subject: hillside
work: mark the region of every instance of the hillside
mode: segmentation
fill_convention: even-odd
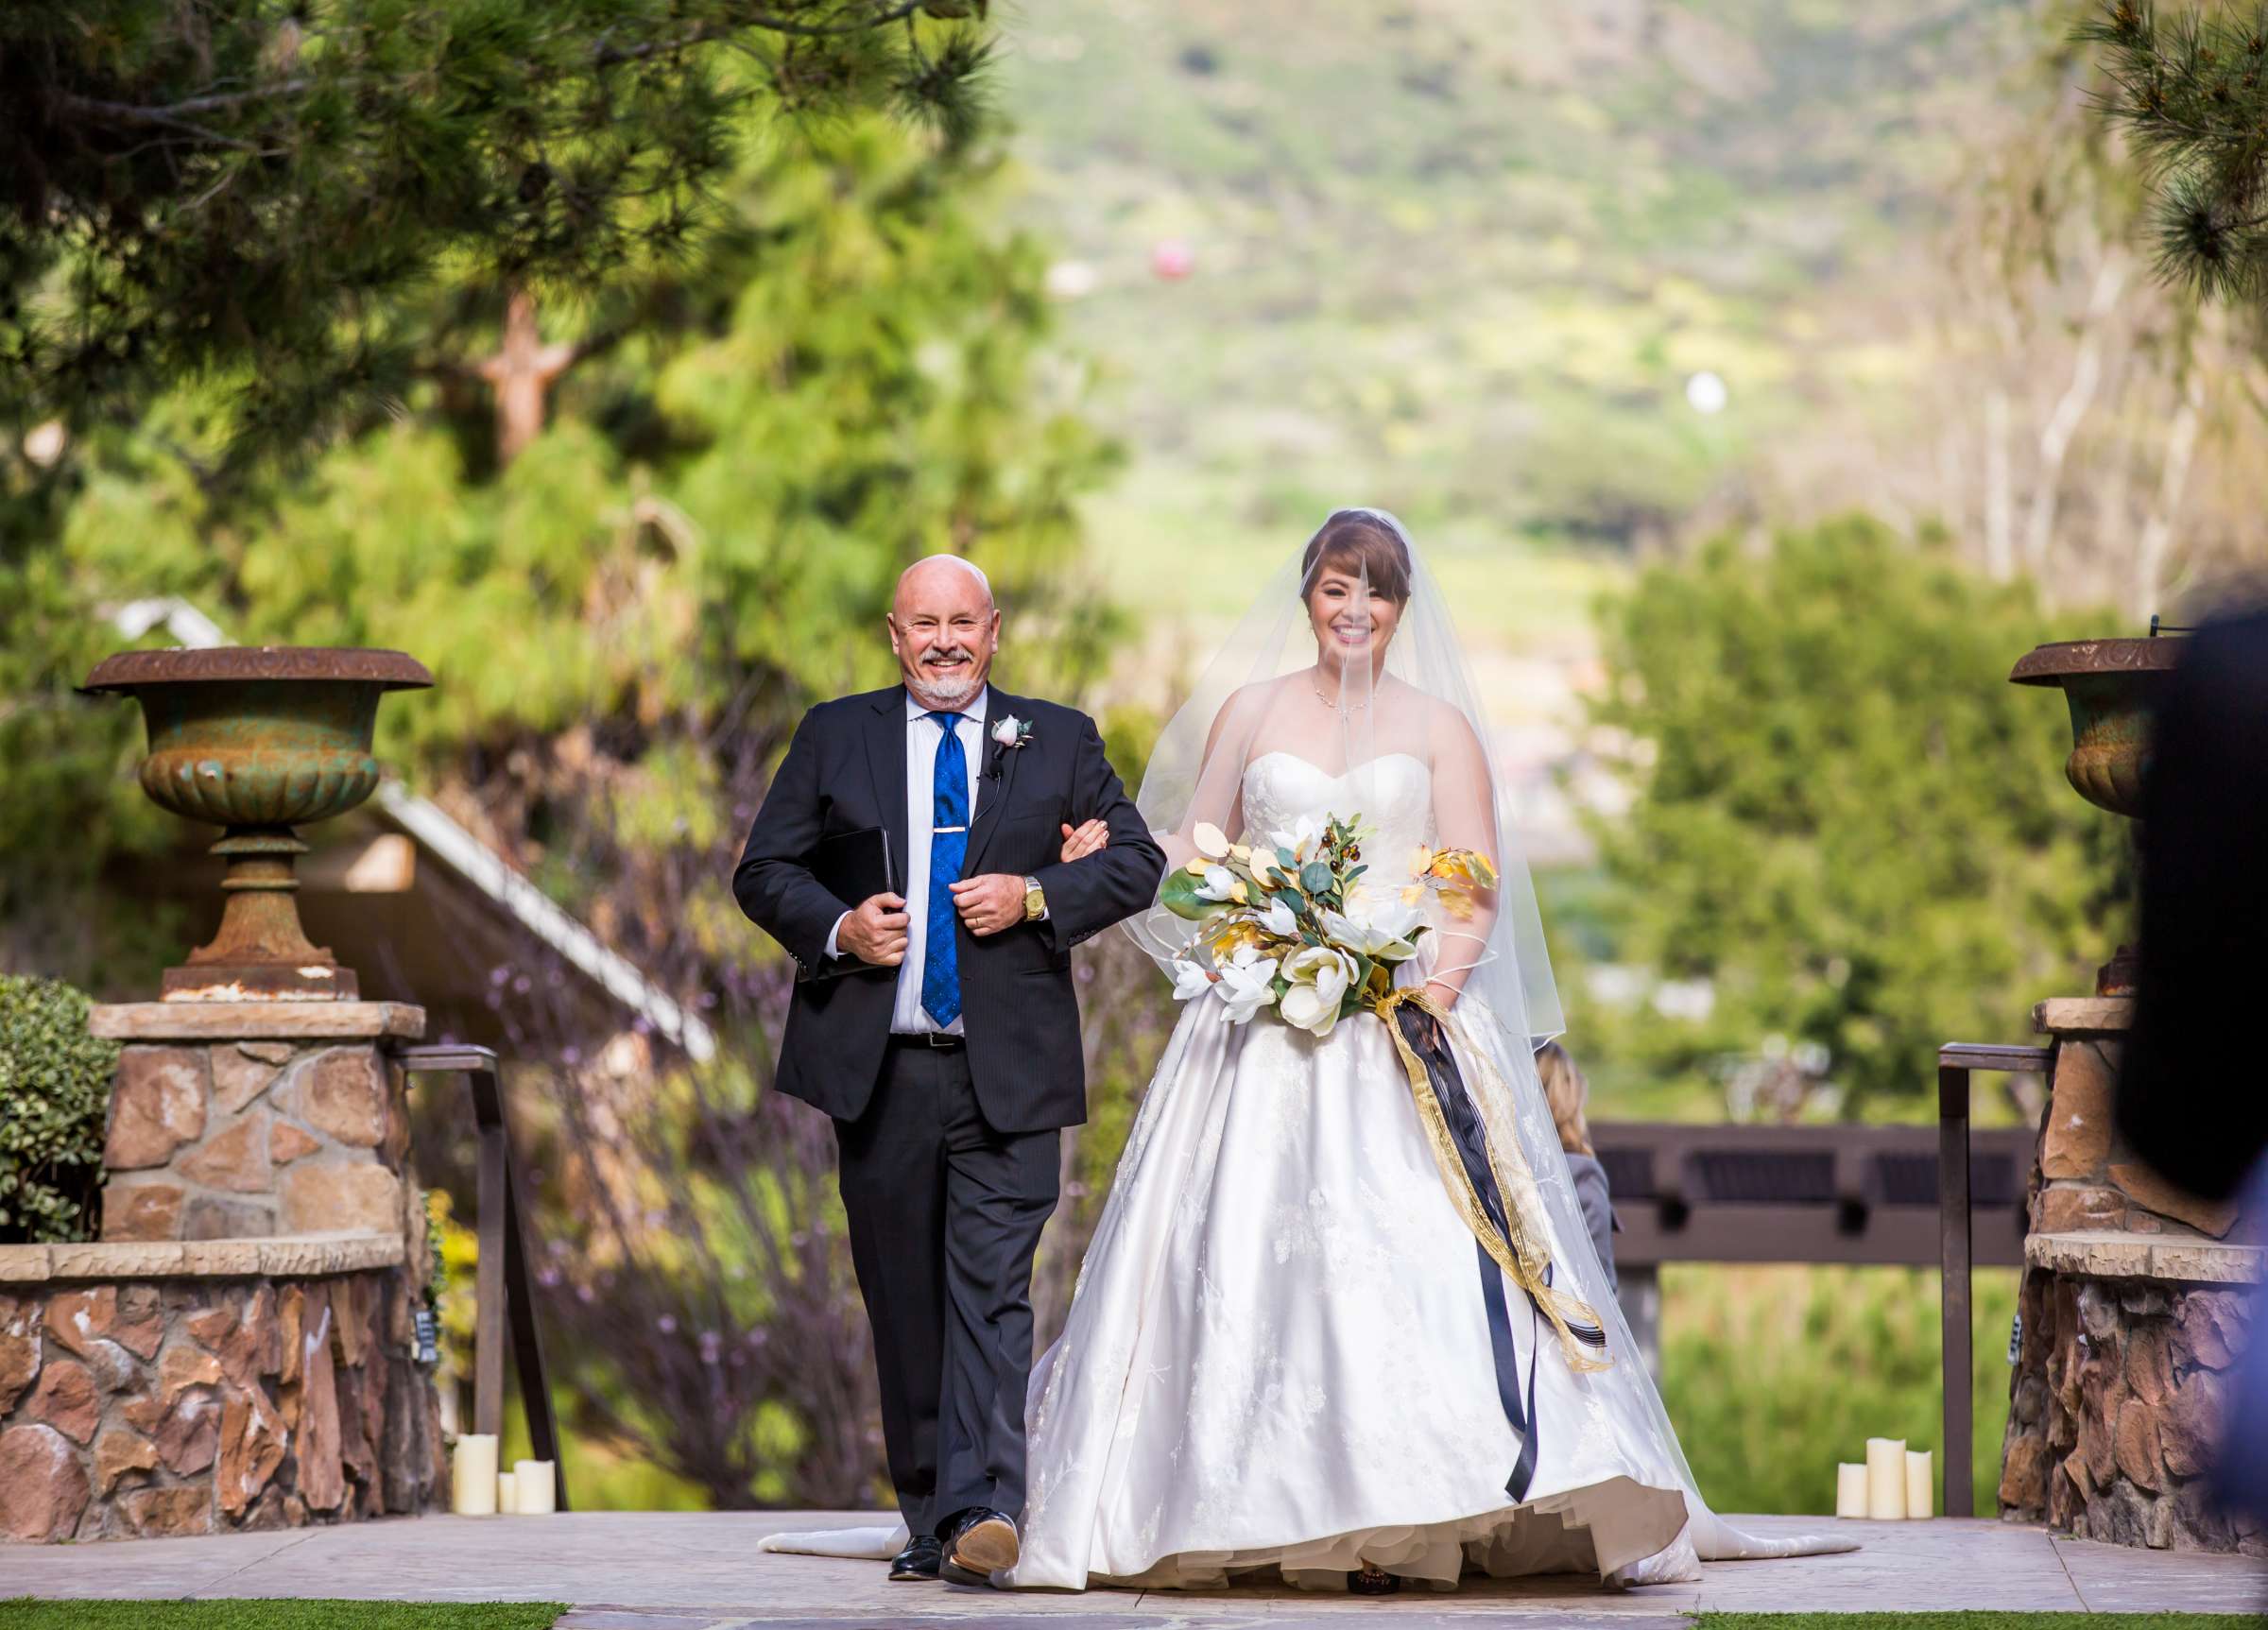
[[[1872,311],[1932,250],[1957,161],[1960,122],[2028,41],[2025,8],[1991,0],[1924,0],[1890,9],[1844,0],[1578,0],[1546,9],[1470,1],[1056,0],[1009,15],[1001,96],[1019,123],[1027,221],[1056,245],[1067,336],[1106,369],[1103,413],[1133,457],[1091,521],[1112,579],[1131,601],[1168,586],[1187,641],[1204,643],[1209,603],[1239,608],[1267,569],[1334,503],[1392,506],[1444,566],[1537,818],[1565,826],[1547,770],[1569,755],[1571,699],[1589,654],[1588,603],[1637,553],[1748,506],[1758,453],[1847,421],[1849,404],[1918,369]],[[1126,677],[1132,690],[1159,692],[1173,653],[1150,648]],[[1539,832],[1547,853],[1572,836]]]

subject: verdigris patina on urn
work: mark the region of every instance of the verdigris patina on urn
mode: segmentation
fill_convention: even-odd
[[[163,996],[167,1001],[352,1000],[360,994],[354,972],[305,938],[295,901],[294,858],[308,850],[293,827],[335,816],[361,804],[379,783],[380,767],[371,751],[378,698],[387,691],[430,687],[433,678],[420,662],[400,651],[320,647],[227,647],[123,652],[106,659],[88,676],[83,692],[132,695],[143,707],[149,746],[138,776],[147,797],[175,815],[225,827],[212,851],[227,861],[224,916],[216,937],[163,974]]]
[[[2069,707],[2074,746],[2064,766],[2070,784],[2089,803],[2130,819],[2141,813],[2141,785],[2150,757],[2151,716],[2164,681],[2174,665],[2179,651],[2176,640],[2152,637],[2108,639],[2044,643],[2019,660],[2009,676],[2012,683],[2062,689]],[[2131,946],[2122,946],[2096,977],[2099,996],[2124,996],[2132,993],[2136,966]]]

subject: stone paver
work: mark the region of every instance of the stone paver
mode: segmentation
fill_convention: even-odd
[[[400,1600],[564,1600],[576,1604],[561,1630],[849,1630],[865,1625],[961,1630],[974,1623],[1013,1623],[1021,1630],[1351,1630],[1349,1615],[1391,1613],[1398,1630],[1469,1630],[1491,1621],[1594,1630],[1667,1630],[1696,1610],[1867,1610],[2256,1611],[2268,1602],[2268,1564],[2238,1557],[2127,1551],[1986,1520],[1832,1524],[1829,1518],[1741,1518],[1741,1525],[1770,1534],[1836,1526],[1861,1539],[1864,1550],[1835,1556],[1708,1566],[1702,1582],[1608,1594],[1578,1577],[1469,1582],[1455,1593],[1413,1591],[1383,1601],[1254,1587],[1217,1592],[1006,1593],[887,1583],[880,1564],[757,1553],[760,1536],[785,1528],[847,1526],[861,1519],[840,1513],[581,1513],[543,1518],[429,1518],[353,1524],[304,1532],[56,1546],[0,1546],[0,1597],[336,1597]]]
[[[2193,1553],[2133,1550],[2056,1536],[2053,1544],[2090,1612],[2160,1611],[2171,1599],[2184,1610],[2204,1613],[2268,1613],[2268,1567],[2256,1563],[2251,1569],[2204,1568],[2196,1564],[2215,1559],[2195,1557]]]

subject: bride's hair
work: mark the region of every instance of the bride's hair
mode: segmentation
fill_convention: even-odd
[[[1376,515],[1357,509],[1333,512],[1306,546],[1301,564],[1300,591],[1302,598],[1312,592],[1319,574],[1328,567],[1364,577],[1372,588],[1398,605],[1406,604],[1411,594],[1412,570],[1407,545],[1391,525]]]

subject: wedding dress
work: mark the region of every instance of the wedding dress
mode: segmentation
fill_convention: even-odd
[[[1318,1036],[1201,995],[1188,1003],[1143,1096],[1059,1339],[1034,1368],[1027,1407],[1029,1487],[1020,1563],[995,1582],[1020,1587],[1209,1587],[1261,1574],[1332,1589],[1364,1565],[1446,1589],[1463,1575],[1590,1571],[1611,1587],[1696,1577],[1699,1561],[1851,1549],[1847,1541],[1741,1535],[1707,1510],[1603,1279],[1534,1071],[1532,1047],[1560,1026],[1539,925],[1440,595],[1392,518],[1362,511],[1391,530],[1411,568],[1383,662],[1347,665],[1335,698],[1315,684],[1316,637],[1297,611],[1312,561],[1276,582],[1160,739],[1137,801],[1178,865],[1200,820],[1254,838],[1360,815],[1366,898],[1405,898],[1424,846],[1486,848],[1503,876],[1489,909],[1462,921],[1425,894],[1430,932],[1396,984],[1461,977],[1450,1021],[1464,1077],[1491,1145],[1517,1149],[1524,1188],[1514,1199],[1566,1305],[1580,1309],[1598,1346],[1574,1341],[1483,1253],[1445,1178],[1384,1019],[1357,1011]],[[775,1537],[770,1548],[886,1556],[899,1536],[857,1531]],[[1163,965],[1182,967],[1187,926],[1160,910],[1132,928]]]
[[[1593,1376],[1563,1363],[1550,1326],[1531,1317],[1512,1321],[1523,1380],[1534,1364],[1537,1457],[1525,1502],[1512,1510],[1505,1484],[1522,1447],[1500,1400],[1473,1238],[1444,1188],[1384,1023],[1366,1013],[1342,1021],[1321,1039],[1266,1019],[1237,1026],[1220,1002],[1195,1002],[1183,1013],[1130,1136],[1063,1335],[1034,1372],[1023,1555],[1010,1580],[1017,1585],[1219,1586],[1239,1569],[1275,1567],[1291,1582],[1336,1586],[1366,1562],[1408,1578],[1452,1585],[1469,1559],[1491,1573],[1626,1569],[1673,1546],[1687,1518],[1680,1473]],[[1420,757],[1395,754],[1370,778],[1370,882],[1392,892],[1407,882],[1406,859],[1434,835],[1430,768]],[[1263,832],[1347,812],[1339,778],[1287,751],[1267,751],[1247,765],[1242,793],[1246,828]],[[1422,982],[1428,960],[1401,965],[1404,982]]]

